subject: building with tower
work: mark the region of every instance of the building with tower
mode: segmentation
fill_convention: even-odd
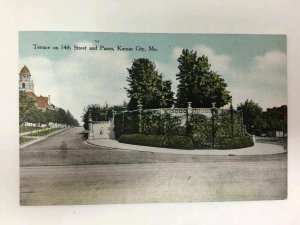
[[[27,92],[33,92],[34,94],[34,84],[32,79],[31,81],[31,75],[29,69],[24,65],[19,74],[19,90]]]
[[[40,96],[42,95],[38,96],[34,93],[34,84],[32,79],[31,81],[31,74],[29,70],[26,65],[24,65],[19,74],[19,90],[22,91],[26,92],[27,96],[31,98],[35,103],[35,106],[39,109],[45,110],[46,109],[54,109],[55,107],[50,101],[50,95],[47,96],[49,97]]]

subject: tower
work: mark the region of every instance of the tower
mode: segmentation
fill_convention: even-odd
[[[34,94],[34,85],[32,80],[31,79],[31,75],[29,69],[24,65],[19,74],[19,90],[27,92],[33,92]]]

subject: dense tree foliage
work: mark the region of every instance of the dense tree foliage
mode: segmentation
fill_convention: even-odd
[[[280,131],[287,132],[287,107],[288,106],[284,105],[280,107],[276,107],[263,111],[259,104],[247,99],[244,103],[240,103],[237,108],[238,110],[242,110],[244,123],[248,132],[256,135],[260,135],[264,133],[268,135],[275,135],[274,131]]]
[[[82,120],[84,124],[84,127],[87,131],[88,127],[89,119],[89,115],[91,115],[92,120],[95,121],[108,121],[112,118],[113,114],[113,110],[117,112],[120,111],[122,111],[127,108],[127,103],[125,102],[124,101],[123,105],[109,106],[106,102],[104,106],[102,106],[95,104],[89,105],[87,106],[83,109]]]
[[[19,91],[19,123],[20,125],[29,121],[25,121],[31,116],[32,109],[35,108],[34,103],[34,101],[29,97],[28,97],[24,91]]]
[[[247,131],[252,134],[259,132],[260,128],[261,130],[262,122],[263,122],[262,119],[261,115],[262,113],[262,107],[260,107],[258,103],[256,103],[251,100],[249,102],[248,98],[244,103],[240,103],[237,108],[238,110],[242,110],[243,114],[243,121]]]
[[[215,72],[211,70],[211,66],[208,61],[208,58],[205,56],[198,57],[196,52],[185,49],[180,56],[177,61],[179,62],[179,67],[178,65],[179,72],[176,76],[176,78],[179,82],[177,89],[177,96],[176,107],[187,107],[187,102],[192,102],[192,107],[212,107],[212,102],[216,102],[216,107],[221,107],[225,105],[230,102],[231,98],[227,89],[227,85],[224,80],[220,75]]]
[[[263,122],[262,124],[261,131],[264,133],[269,133],[269,135],[271,131],[284,131],[286,134],[287,130],[287,106],[283,105],[284,106],[278,107],[270,108],[266,111],[262,113],[262,118]]]
[[[151,109],[158,108],[171,107],[174,102],[173,96],[174,94],[171,90],[171,80],[164,81],[162,74],[159,73],[154,62],[144,58],[134,59],[132,67],[127,69],[129,74],[127,80],[129,84],[129,88],[125,88],[130,99],[128,106],[128,109],[132,110],[137,108],[138,103],[143,104],[143,108],[146,109],[153,108]]]
[[[20,91],[19,94],[19,124],[22,125],[26,122],[36,124],[38,127],[38,124],[47,124],[48,127],[51,122],[53,123],[62,124],[64,124],[70,126],[79,126],[78,122],[68,110],[66,112],[65,110],[61,108],[49,109],[42,110],[35,107],[34,101],[29,97],[27,95],[24,91]]]

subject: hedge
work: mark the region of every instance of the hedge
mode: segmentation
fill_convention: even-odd
[[[173,136],[153,135],[134,134],[131,134],[127,135],[121,135],[118,141],[122,143],[132,144],[148,146],[159,147],[166,148],[187,149],[193,149],[193,144],[192,139],[186,136]]]
[[[254,144],[253,140],[251,136],[240,136],[242,137],[237,137],[225,139],[223,139],[220,143],[219,149],[236,149],[250,147],[254,145]]]

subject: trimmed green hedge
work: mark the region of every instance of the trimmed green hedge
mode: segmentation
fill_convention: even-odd
[[[194,144],[197,148],[197,143],[193,143],[192,138],[185,136],[172,136],[154,135],[132,134],[127,135],[121,135],[118,141],[122,143],[133,144],[138,145],[158,147],[166,148],[185,149],[194,149]],[[220,141],[219,145],[216,149],[236,149],[250,147],[254,145],[253,140],[251,136],[243,136],[241,137],[237,137],[224,139]]]
[[[186,136],[173,136],[153,135],[134,134],[131,134],[127,135],[121,135],[118,141],[122,143],[132,144],[148,146],[159,147],[166,148],[187,149],[193,149],[193,144],[192,139]]]
[[[219,149],[234,149],[250,147],[254,145],[254,144],[253,140],[251,136],[244,136],[240,137],[236,137],[228,139],[223,139],[220,143]]]

